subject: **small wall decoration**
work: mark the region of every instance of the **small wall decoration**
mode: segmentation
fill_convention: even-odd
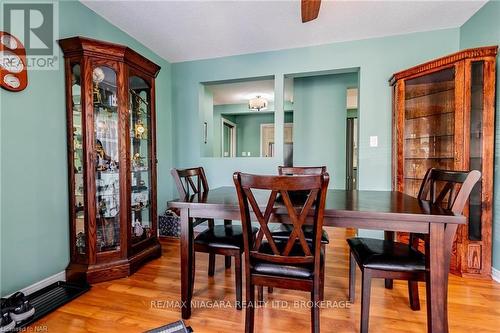
[[[11,91],[16,92],[24,90],[27,86],[28,81],[27,74],[26,50],[20,41],[12,35],[6,32],[0,31],[0,86],[5,89]]]

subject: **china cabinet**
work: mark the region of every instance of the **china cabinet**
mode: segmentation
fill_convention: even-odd
[[[497,46],[465,50],[394,74],[390,82],[393,87],[393,188],[416,197],[423,177],[429,167],[458,170],[479,170],[482,174],[482,180],[474,187],[465,213],[469,219],[468,224],[459,228],[453,247],[453,255],[450,268],[455,274],[489,278],[491,271],[492,230],[492,211],[494,140],[495,67]],[[401,239],[406,239],[408,235],[397,235]]]
[[[128,276],[149,259],[160,256],[161,248],[157,238],[155,118],[155,79],[161,67],[125,46],[79,37],[59,40],[65,59],[67,111],[70,215],[70,245],[71,259],[67,271],[67,279],[71,281],[82,280],[92,283]]]

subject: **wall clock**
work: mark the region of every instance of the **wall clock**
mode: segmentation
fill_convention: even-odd
[[[15,37],[9,33],[0,31],[0,86],[5,89],[16,92],[24,90],[27,86],[28,81],[27,77],[27,73],[26,50],[20,41]]]

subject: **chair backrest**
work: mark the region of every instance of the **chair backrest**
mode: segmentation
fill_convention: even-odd
[[[238,196],[243,230],[245,258],[247,263],[247,270],[253,259],[258,259],[273,263],[288,264],[301,264],[314,263],[315,272],[319,267],[321,239],[325,202],[329,178],[327,172],[321,175],[275,176],[253,175],[236,172],[233,176]],[[274,212],[278,208],[288,217],[293,227],[288,239],[285,243],[280,243],[273,238],[268,226],[269,221]],[[314,233],[313,242],[308,244],[304,235],[302,228],[312,209],[314,212],[313,217]],[[288,191],[309,191],[309,195],[303,206],[293,206]],[[254,195],[254,190],[266,190],[271,192],[266,205],[262,211]],[[261,230],[255,239],[252,238],[251,217],[250,207],[257,219]],[[264,236],[271,253],[262,253],[261,248],[264,243]],[[275,205],[278,192],[283,198],[283,204]],[[291,251],[300,245],[300,251]]]
[[[180,198],[183,199],[195,194],[202,195],[209,190],[208,184],[205,173],[203,167],[194,167],[196,168],[180,169],[171,168],[171,173],[174,179]]]
[[[278,174],[281,175],[319,175],[325,173],[327,169],[326,166],[303,167],[294,167],[278,166]]]
[[[434,204],[450,210],[458,214],[462,214],[466,203],[474,186],[481,179],[481,174],[478,170],[466,171],[455,171],[430,168],[427,172],[422,183],[419,191],[418,198],[422,200],[427,200]]]

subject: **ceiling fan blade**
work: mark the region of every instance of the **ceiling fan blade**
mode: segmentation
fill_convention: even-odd
[[[304,23],[313,20],[317,18],[319,13],[321,2],[321,0],[301,0],[301,6],[302,22]]]

